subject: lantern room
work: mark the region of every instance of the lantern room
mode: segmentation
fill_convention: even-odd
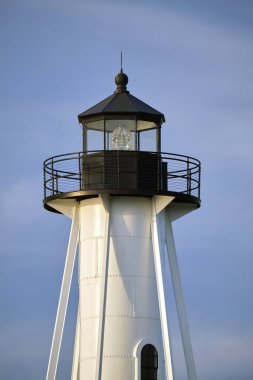
[[[116,88],[114,94],[108,97],[79,115],[78,119],[82,126],[83,130],[83,152],[102,150],[107,151],[112,150],[161,152],[161,125],[165,120],[164,115],[132,95],[127,90],[128,77],[121,68],[121,72],[115,77]]]

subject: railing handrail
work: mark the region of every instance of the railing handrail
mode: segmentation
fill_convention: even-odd
[[[152,155],[156,156],[158,161],[151,161],[158,164],[156,171],[143,167],[140,169],[123,168],[119,166],[119,159],[117,159],[116,166],[111,167],[112,174],[114,169],[117,174],[117,184],[119,184],[120,176],[132,173],[136,174],[147,175],[146,180],[148,181],[157,175],[157,185],[166,187],[166,192],[173,192],[192,195],[200,199],[200,174],[201,164],[199,160],[189,156],[178,154],[162,152],[124,151],[106,151],[96,150],[94,151],[69,153],[53,156],[45,160],[43,164],[44,170],[44,194],[46,199],[49,196],[82,190],[86,190],[85,186],[89,186],[89,181],[84,185],[85,181],[91,174],[88,169],[83,166],[88,162],[88,157],[105,157],[105,154],[110,157],[110,153],[114,157],[130,157],[129,152],[137,153],[136,157],[142,154],[148,158]],[[99,164],[93,163],[92,171],[92,175],[100,175],[104,177],[104,168]],[[79,186],[76,186],[77,181],[79,181]],[[102,186],[99,181],[97,186]],[[75,163],[76,168],[72,169]]]
[[[99,153],[103,154],[105,152],[135,152],[137,151],[128,151],[104,150],[93,150],[91,151],[84,152],[82,151],[69,153],[57,155],[51,157],[45,160],[43,164],[45,165],[47,161],[51,161],[50,162],[56,158],[69,156],[74,155],[78,155],[82,156],[88,154]],[[149,153],[149,154],[162,155],[172,156],[171,159],[173,159],[173,157],[180,157],[192,160],[193,162],[198,163],[199,166],[201,163],[199,160],[193,157],[180,154],[169,153],[167,152],[163,152],[145,151],[139,151],[137,152]],[[180,160],[178,159],[174,158],[176,159],[174,160]],[[185,162],[185,160],[181,160],[184,162]],[[64,162],[66,160],[65,158]]]

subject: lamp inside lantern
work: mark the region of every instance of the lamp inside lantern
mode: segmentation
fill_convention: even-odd
[[[133,150],[133,146],[131,132],[127,129],[125,125],[121,125],[120,123],[114,130],[112,134],[112,150]]]

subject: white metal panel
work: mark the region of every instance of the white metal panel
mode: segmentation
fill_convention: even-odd
[[[160,318],[158,300],[156,283],[156,279],[144,278],[135,278],[134,283],[134,308],[135,316],[138,317],[155,318],[159,320]]]
[[[79,306],[78,308],[77,318],[76,325],[75,340],[74,347],[73,360],[72,367],[71,380],[79,380],[78,377],[79,366],[80,342],[80,317]]]
[[[106,315],[122,315],[133,316],[133,301],[134,297],[133,282],[133,278],[125,277],[124,278],[120,277],[113,277],[108,279],[108,299],[106,307]]]
[[[151,198],[133,197],[114,197],[112,203],[112,211],[111,209],[112,217],[112,236],[131,236],[150,237],[150,227],[151,207],[150,209],[151,202]]]
[[[118,275],[125,276],[134,276],[155,277],[154,263],[153,258],[151,237],[141,237],[137,236],[129,237],[114,236],[111,240],[111,253],[109,267],[109,274],[114,276]]]
[[[98,316],[96,317],[92,317],[85,319],[85,318],[80,320],[80,326],[83,328],[79,331],[81,332],[80,337],[80,361],[85,360],[88,358],[93,357],[91,358],[96,358],[97,352],[97,343],[98,321]],[[84,376],[84,375],[81,371],[80,373],[80,377]]]
[[[80,202],[80,218],[82,226],[80,230],[80,242],[90,237],[100,237],[104,235],[105,214],[100,198],[94,198],[88,199]]]
[[[95,379],[96,363],[96,357],[91,357],[83,359],[80,362],[80,372],[79,379],[77,380],[86,380],[91,379],[91,380]],[[80,374],[85,374],[85,376],[84,376]]]
[[[80,252],[82,252],[79,259],[80,261],[80,266],[82,270],[80,274],[80,280],[87,278],[95,277],[98,276],[98,239],[96,236],[95,238],[91,238],[84,240],[83,239],[80,243]]]
[[[126,357],[114,356],[116,357],[110,356],[112,357],[104,357],[103,360],[103,364],[102,379],[105,380],[119,379],[120,380],[130,380],[134,379],[134,359],[131,357]],[[119,376],[120,373],[120,378]]]
[[[101,287],[101,277],[94,276],[96,273],[98,255],[103,256],[99,259],[103,260],[104,229],[105,219],[105,214],[100,198],[84,200],[80,202],[80,246],[79,255],[80,259],[79,264],[79,291],[80,313],[80,379],[86,378],[95,379],[95,374],[97,351],[97,345],[98,335],[100,295]],[[99,239],[102,244],[98,243]]]
[[[162,346],[162,340],[160,319],[151,318],[143,317],[130,317],[122,315],[116,316],[107,316],[106,320],[105,337],[104,352],[104,356],[119,356],[134,357],[134,349],[138,341],[141,339],[149,337],[153,340],[159,342],[158,348]]]
[[[55,380],[56,374],[59,356],[63,332],[68,302],[71,283],[75,259],[78,240],[79,232],[79,207],[76,202],[76,205],[74,211],[69,240],[65,264],[60,294],[56,318],[51,348],[47,372],[46,380]]]
[[[103,208],[106,215],[104,229],[104,245],[103,260],[103,264],[101,280],[100,301],[99,316],[99,320],[97,342],[97,354],[96,371],[95,380],[101,380],[102,368],[103,361],[104,339],[105,316],[107,299],[107,292],[108,270],[109,262],[110,240],[110,209]]]
[[[151,223],[152,233],[152,238],[154,254],[155,269],[156,271],[157,288],[159,305],[162,332],[165,361],[166,374],[167,380],[173,380],[173,367],[171,353],[170,341],[169,334],[168,321],[166,307],[166,303],[164,285],[164,273],[163,269],[161,256],[165,255],[164,254],[164,247],[160,242],[160,234],[159,227],[158,218],[156,214],[155,200],[154,198],[152,209],[152,219]]]
[[[93,238],[89,238],[84,240],[80,243],[80,273],[79,280],[87,279],[96,278],[101,278],[103,270],[103,259],[104,255],[103,251],[104,247],[104,237],[97,237]]]
[[[80,311],[82,320],[86,318],[97,316],[98,318],[99,312],[100,287],[99,289],[99,287],[101,283],[101,278],[99,279],[89,279],[81,280],[79,283],[79,291],[80,307]]]

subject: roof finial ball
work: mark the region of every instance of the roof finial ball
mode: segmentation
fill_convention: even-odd
[[[122,68],[120,73],[116,75],[115,79],[115,83],[117,86],[115,92],[117,93],[128,92],[127,89],[126,85],[128,84],[128,76],[124,73],[123,72]]]
[[[126,84],[127,85],[128,83],[128,77],[124,72],[123,74],[122,61],[122,51],[121,53],[121,68],[120,73],[117,74],[115,78],[115,83],[117,86],[115,93],[129,92],[127,90]]]

